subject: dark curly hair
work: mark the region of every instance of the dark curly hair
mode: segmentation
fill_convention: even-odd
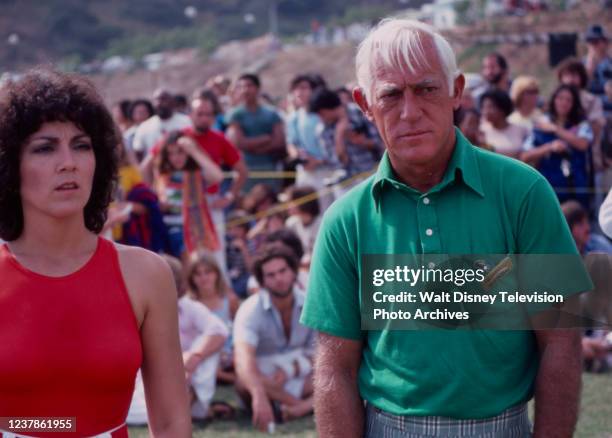
[[[71,122],[89,136],[92,142],[96,165],[90,197],[84,209],[84,222],[88,230],[97,233],[101,231],[106,220],[107,209],[115,189],[117,178],[119,135],[110,113],[93,85],[86,79],[78,75],[62,73],[48,68],[39,68],[28,71],[18,80],[8,82],[0,88],[0,188],[0,238],[9,241],[19,238],[23,231],[24,222],[20,191],[21,181],[19,170],[22,149],[28,138],[39,130],[45,122]]]

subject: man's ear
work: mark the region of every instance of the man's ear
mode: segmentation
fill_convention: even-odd
[[[461,106],[461,101],[465,86],[465,77],[463,74],[459,74],[455,79],[454,82],[453,101],[454,99],[453,107],[456,111]]]
[[[370,108],[363,91],[360,87],[355,87],[352,92],[353,99],[356,104],[360,107],[362,111],[369,121],[373,122],[373,116]]]

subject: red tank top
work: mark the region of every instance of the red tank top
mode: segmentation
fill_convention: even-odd
[[[142,363],[142,351],[138,326],[120,270],[117,252],[112,242],[98,237],[97,249],[89,261],[77,271],[64,277],[49,277],[35,273],[20,265],[10,252],[6,244],[0,246],[0,417],[76,417],[76,433],[26,433],[22,435],[40,437],[79,436],[93,436],[116,428],[124,423],[132,397],[136,373]],[[111,437],[128,438],[127,427],[121,427]]]

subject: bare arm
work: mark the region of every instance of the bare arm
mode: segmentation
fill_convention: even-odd
[[[184,354],[184,363],[185,369],[189,375],[193,372],[202,361],[208,358],[215,353],[219,352],[222,348],[227,338],[227,337],[219,334],[217,335],[206,336],[198,349]]]
[[[581,338],[578,330],[570,329],[552,329],[535,331],[540,357],[540,367],[536,378],[535,397],[535,413],[534,438],[553,437],[557,438],[572,437],[577,420],[580,394],[582,362],[581,353]]]
[[[237,172],[237,177],[233,181],[230,190],[234,197],[236,200],[240,194],[240,192],[246,181],[248,177],[248,170],[245,163],[243,159],[241,159],[233,166],[233,170]]]
[[[186,438],[191,436],[191,420],[188,408],[188,402],[181,351],[179,342],[178,327],[177,294],[171,272],[167,264],[155,254],[142,249],[118,246],[124,248],[119,251],[121,268],[134,307],[137,320],[141,322],[140,329],[143,352],[142,373],[149,417],[150,437]]]
[[[318,435],[327,438],[362,437],[364,429],[364,406],[358,390],[357,376],[362,356],[362,342],[340,338],[319,332],[315,361],[314,382],[314,405]]]
[[[254,137],[246,137],[240,127],[237,123],[231,123],[227,132],[227,136],[230,142],[231,142],[242,151],[258,154],[256,153],[262,153],[262,148],[270,144],[272,137],[266,134]]]
[[[152,186],[154,179],[154,171],[155,159],[154,154],[150,153],[140,162],[139,169],[144,181],[147,185]]]
[[[559,140],[555,140],[550,142],[523,152],[520,155],[520,160],[524,162],[533,166],[537,166],[542,159],[551,155],[552,153],[561,152],[566,149],[565,145]]]
[[[251,401],[253,413],[253,423],[260,431],[267,431],[268,424],[274,422],[274,417],[270,401],[266,393],[263,378],[257,366],[255,352],[255,347],[245,342],[238,341],[235,345],[235,360],[237,377],[247,389],[251,397]]]
[[[557,127],[556,133],[559,138],[565,141],[573,148],[580,151],[585,151],[589,148],[590,144],[588,139],[580,137],[570,131],[560,127]]]
[[[206,182],[210,184],[216,184],[222,181],[223,175],[221,168],[209,157],[207,153],[203,152],[193,139],[187,137],[183,137],[178,140],[178,145],[189,155],[196,161],[201,168],[203,176]]]
[[[283,122],[279,122],[274,125],[273,130],[267,152],[274,152],[281,151],[286,149],[286,139]]]

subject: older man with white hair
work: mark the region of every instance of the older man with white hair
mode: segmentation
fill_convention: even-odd
[[[453,125],[453,111],[459,107],[465,82],[449,43],[430,26],[415,21],[392,19],[383,20],[361,43],[356,58],[358,86],[353,96],[368,118],[375,123],[387,148],[376,173],[331,206],[324,218],[313,254],[309,288],[301,321],[319,332],[315,372],[315,413],[319,435],[323,437],[528,437],[532,432],[525,405],[535,394],[536,404],[534,433],[538,437],[571,437],[576,423],[581,371],[580,334],[572,330],[509,331],[475,330],[366,330],[361,323],[365,316],[360,288],[369,273],[362,268],[362,256],[372,254],[576,254],[576,249],[552,188],[538,172],[516,160],[473,147]],[[582,266],[565,292],[569,294],[587,290],[592,286]]]

